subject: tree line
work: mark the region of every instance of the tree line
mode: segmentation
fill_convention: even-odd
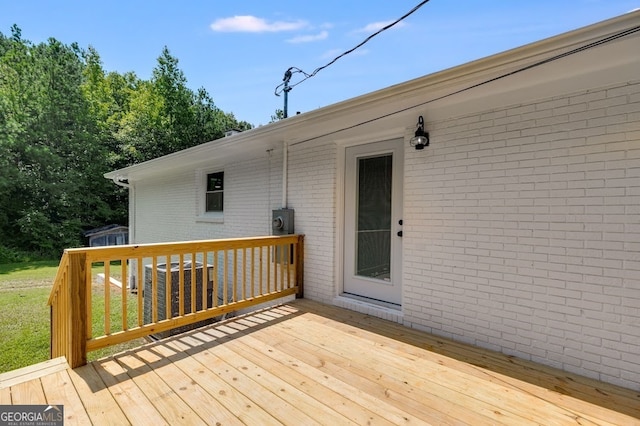
[[[84,49],[74,43],[67,45],[53,38],[44,43],[35,44],[23,38],[19,27],[13,25],[8,36],[0,32],[0,262],[16,261],[26,257],[58,257],[64,248],[84,245],[83,231],[108,224],[127,224],[127,191],[103,178],[104,173],[222,137],[225,131],[233,128],[243,130],[252,128],[251,124],[219,109],[204,88],[193,91],[187,87],[185,75],[166,46],[162,51],[149,81],[141,79],[134,73],[105,72],[98,51],[91,47]]]

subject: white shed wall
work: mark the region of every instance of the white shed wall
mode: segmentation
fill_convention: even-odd
[[[426,123],[431,135],[431,146],[423,151],[405,150],[404,318],[407,325],[632,388],[640,388],[640,83],[588,91],[439,122]]]

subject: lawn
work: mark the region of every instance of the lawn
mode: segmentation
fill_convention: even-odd
[[[2,346],[0,353],[0,373],[23,367],[49,359],[50,333],[50,314],[47,302],[58,265],[58,261],[39,261],[19,264],[0,264],[0,339]],[[92,288],[93,316],[92,321],[94,330],[101,330],[103,322],[102,315],[104,311],[104,285],[94,284]],[[112,331],[116,330],[115,324],[121,324],[121,289],[111,286],[110,293]],[[88,357],[90,361],[137,346],[145,342],[142,338],[128,343],[88,353]],[[137,303],[134,295],[127,295],[127,313],[129,326],[133,326],[137,316]]]

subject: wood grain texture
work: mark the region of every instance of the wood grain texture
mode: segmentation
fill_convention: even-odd
[[[21,377],[25,379],[0,389],[0,402],[5,403],[65,403],[66,424],[206,424],[299,424],[455,425],[526,424],[587,425],[640,425],[640,393],[483,349],[448,340],[355,312],[302,299],[234,318],[153,343],[71,370],[67,367],[39,374],[33,371]]]

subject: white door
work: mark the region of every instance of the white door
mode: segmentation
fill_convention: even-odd
[[[379,301],[397,305],[401,305],[402,247],[402,187],[403,165],[403,140],[400,139],[350,147],[345,150],[345,187],[343,292],[348,295],[360,296],[373,301]]]

